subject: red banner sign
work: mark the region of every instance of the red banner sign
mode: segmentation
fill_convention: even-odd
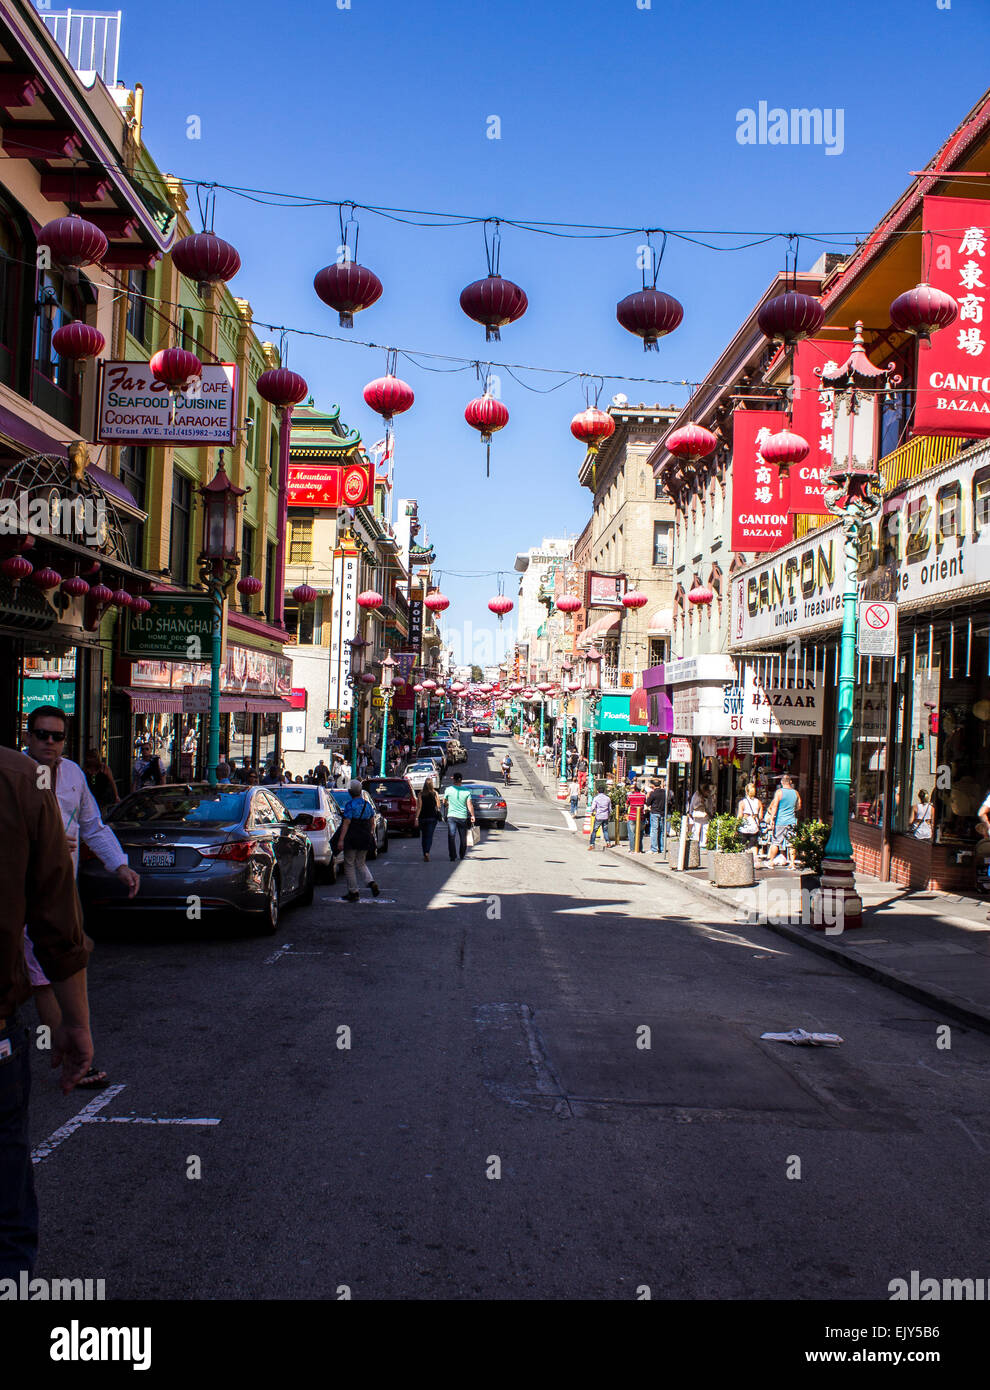
[[[738,407],[733,414],[732,503],[731,551],[757,553],[772,552],[791,541],[793,529],[789,508],[787,483],[782,488],[777,468],[765,463],[759,453],[759,445],[763,438],[782,429],[786,418],[782,412],[748,410]]]
[[[852,343],[809,339],[796,345],[793,362],[793,395],[792,430],[810,444],[810,453],[804,462],[791,468],[789,472],[789,511],[794,514],[827,515],[823,492],[825,479],[831,463],[834,415],[830,392],[821,388],[819,373],[829,360],[841,363],[847,360]]]
[[[374,500],[373,470],[370,464],[350,463],[345,465],[335,464],[293,464],[289,467],[288,490],[288,505],[299,507],[329,507],[371,505]]]
[[[928,266],[927,282],[951,295],[959,306],[959,316],[951,326],[933,333],[930,348],[919,343],[915,434],[966,437],[990,437],[990,337],[986,310],[990,214],[990,202],[974,199],[926,196],[923,201],[923,230],[934,235],[923,237],[923,264]]]

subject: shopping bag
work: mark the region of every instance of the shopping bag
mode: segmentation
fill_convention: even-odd
[[[467,841],[468,847],[476,847],[480,842],[480,831],[477,826],[473,824],[469,826],[467,833]]]

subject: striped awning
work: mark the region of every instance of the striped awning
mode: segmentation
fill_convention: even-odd
[[[124,687],[121,692],[128,697],[132,713],[183,713],[182,693],[174,691],[158,691],[151,689]],[[278,697],[251,695],[236,695],[226,694],[220,696],[220,713],[274,714],[288,711],[294,708],[288,700]]]
[[[577,640],[576,645],[579,649],[589,646],[598,638],[618,629],[621,623],[622,617],[621,611],[616,611],[594,621],[581,633]]]
[[[673,609],[658,609],[651,616],[648,629],[648,636],[668,635],[672,632]]]

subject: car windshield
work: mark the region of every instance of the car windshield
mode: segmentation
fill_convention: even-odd
[[[205,824],[228,825],[241,822],[244,817],[248,793],[245,789],[231,789],[221,786],[216,787],[166,786],[151,790],[138,792],[126,797],[106,814],[106,821],[116,823],[143,824],[151,822],[197,825]]]
[[[433,762],[427,761],[422,761],[410,765],[406,771],[417,773],[422,772],[432,773],[435,770]]]
[[[404,778],[386,778],[369,781],[365,789],[374,797],[407,797],[410,789]]]
[[[268,788],[287,808],[297,811],[314,811],[320,808],[319,792],[317,788],[304,786],[298,787],[279,786]]]

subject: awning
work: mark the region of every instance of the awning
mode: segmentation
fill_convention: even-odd
[[[182,713],[182,698],[181,693],[124,687],[120,692],[129,698],[132,713]]]
[[[597,638],[615,630],[620,626],[622,618],[621,610],[594,621],[586,628],[577,639],[576,646],[580,648],[587,647]]]
[[[129,698],[132,713],[183,713],[182,692],[125,687],[120,691]],[[293,707],[289,701],[281,698],[252,695],[238,695],[222,694],[220,698],[220,713],[276,714],[291,710]]]
[[[672,632],[673,609],[658,609],[651,616],[648,629],[648,635],[652,636],[659,635],[668,635]]]

